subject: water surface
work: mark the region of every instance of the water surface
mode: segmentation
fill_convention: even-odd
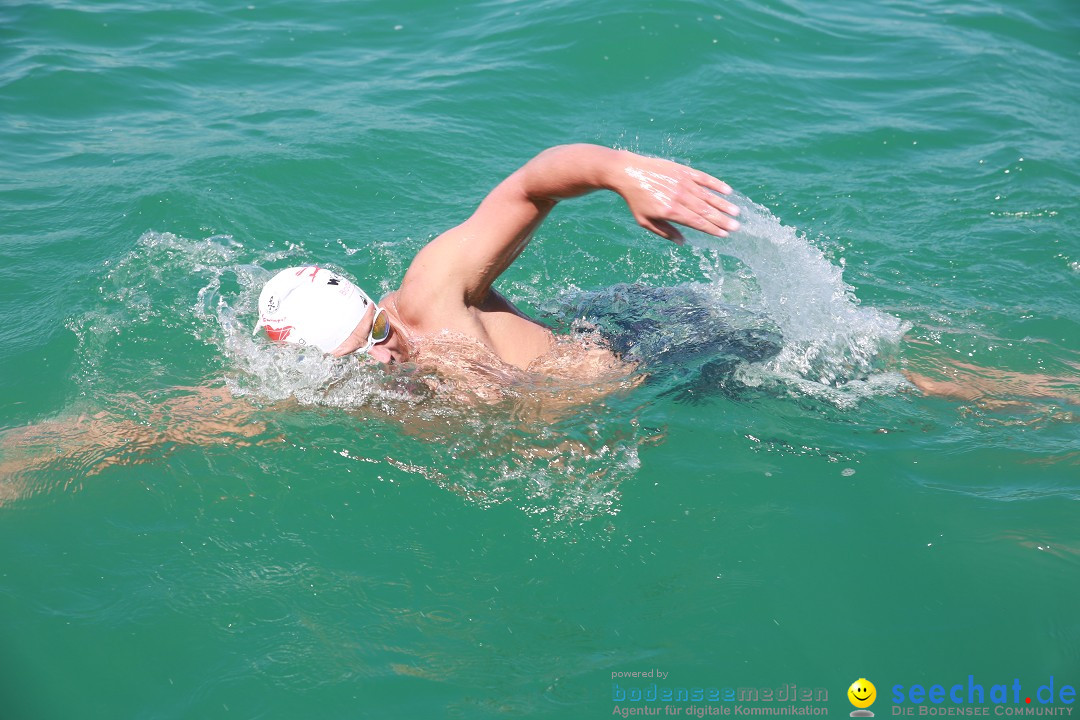
[[[1080,175],[1080,16],[1071,2],[668,3],[217,3],[183,0],[167,8],[138,1],[9,3],[0,8],[0,293],[0,548],[0,703],[12,718],[344,717],[610,717],[613,672],[660,668],[681,686],[825,686],[831,715],[849,712],[846,686],[866,676],[883,696],[897,683],[1080,681],[1077,382],[1080,371],[1080,245],[1074,228]],[[696,235],[681,249],[637,229],[618,198],[597,194],[560,206],[498,287],[530,312],[571,331],[574,307],[621,284],[690,289],[711,312],[730,307],[783,333],[780,352],[701,374],[710,357],[688,357],[657,380],[585,405],[552,409],[525,401],[466,408],[368,366],[276,353],[250,334],[259,284],[278,268],[316,262],[343,270],[374,294],[392,289],[419,247],[466,216],[496,182],[549,144],[588,141],[691,162],[738,189],[747,227],[724,243]],[[989,399],[924,398],[904,380],[904,371],[973,381]]]

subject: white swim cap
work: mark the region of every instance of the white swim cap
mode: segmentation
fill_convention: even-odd
[[[364,316],[369,304],[374,305],[374,301],[358,287],[347,279],[329,270],[315,266],[289,268],[278,273],[263,287],[258,303],[259,319],[254,332],[264,327],[271,340],[300,344],[312,345],[327,353],[331,352],[346,340]]]

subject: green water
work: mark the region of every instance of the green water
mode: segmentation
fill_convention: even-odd
[[[610,718],[614,694],[612,673],[662,669],[671,687],[826,687],[829,716],[847,716],[846,687],[862,676],[878,685],[877,717],[890,715],[892,686],[965,683],[1080,684],[1080,432],[1076,423],[1080,357],[1080,12],[1074,2],[666,2],[306,3],[5,2],[0,25],[0,718]],[[530,311],[564,324],[565,298],[623,283],[694,286],[777,319],[788,343],[778,360],[741,367],[697,398],[650,384],[584,407],[545,413],[524,405],[473,410],[409,390],[409,377],[275,352],[250,335],[259,284],[278,268],[316,262],[341,268],[374,292],[391,290],[423,243],[464,218],[492,185],[545,146],[579,140],[688,161],[730,182],[742,195],[749,228],[724,245],[699,237],[679,249],[636,228],[618,198],[598,194],[560,206],[498,287]],[[961,362],[999,383],[998,404],[919,395],[902,379],[904,369],[931,375]],[[196,387],[225,388],[226,404],[193,394]]]

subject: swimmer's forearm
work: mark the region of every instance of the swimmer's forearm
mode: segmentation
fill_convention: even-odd
[[[617,184],[620,180],[620,169],[625,168],[634,154],[627,152],[590,144],[572,144],[552,147],[540,153],[519,170],[523,192],[534,201],[557,201],[583,195],[599,189],[617,190]]]
[[[636,221],[647,229],[667,239],[680,242],[684,239],[673,223],[683,225],[720,238],[739,228],[737,207],[722,197],[733,192],[730,186],[709,174],[671,161],[643,156],[627,151],[585,144],[556,146],[539,154],[516,173],[523,193],[539,208],[549,208],[560,200],[577,196],[599,189],[609,189],[623,197]]]

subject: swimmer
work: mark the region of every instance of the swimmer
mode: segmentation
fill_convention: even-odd
[[[604,188],[621,195],[638,224],[661,237],[681,245],[684,239],[676,224],[722,238],[739,228],[738,207],[724,198],[732,188],[713,176],[674,162],[588,144],[573,144],[546,149],[496,186],[466,221],[433,239],[412,260],[399,287],[377,302],[346,279],[317,267],[293,268],[280,272],[265,286],[260,297],[257,330],[262,327],[273,340],[309,344],[336,356],[366,353],[382,364],[417,362],[459,374],[479,368],[487,375],[513,376],[515,371],[544,374],[558,368],[599,377],[620,370],[620,360],[600,343],[580,343],[563,363],[550,361],[560,347],[551,329],[526,315],[492,287],[494,282],[523,252],[538,227],[558,202]],[[451,361],[464,348],[473,356],[468,363]]]

